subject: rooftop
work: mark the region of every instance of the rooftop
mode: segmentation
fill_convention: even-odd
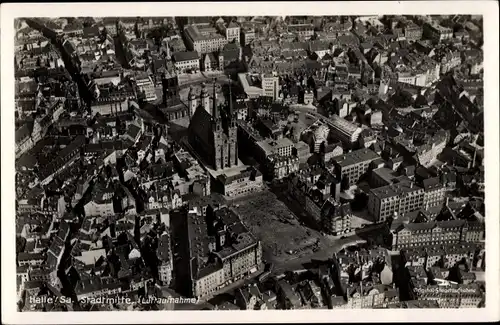
[[[357,150],[332,158],[336,163],[342,167],[345,167],[360,163],[366,162],[370,162],[381,157],[369,148],[365,148]]]
[[[407,194],[419,191],[424,189],[416,185],[412,182],[407,182],[403,181],[403,182],[392,184],[385,186],[377,188],[371,190],[371,193],[377,197],[383,199],[397,196],[401,196]]]

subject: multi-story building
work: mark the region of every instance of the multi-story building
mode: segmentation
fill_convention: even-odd
[[[329,234],[335,235],[339,235],[351,231],[351,222],[352,212],[349,203],[340,204],[332,198],[328,198],[324,204],[321,210],[321,217],[322,227],[325,232]]]
[[[189,26],[184,29],[184,31],[186,38],[186,43],[189,50],[197,52],[201,54],[207,53],[216,52],[222,49],[228,42],[227,38],[219,34],[214,30],[201,31],[197,26]]]
[[[224,206],[217,207],[209,205],[204,216],[202,212],[204,207],[194,207],[188,212],[187,235],[189,243],[189,255],[184,262],[188,264],[191,281],[189,296],[200,298],[210,294],[232,282],[239,280],[258,270],[261,265],[262,250],[260,243],[241,222],[239,217],[235,212]]]
[[[299,158],[295,155],[293,155],[294,148],[294,144],[289,138],[265,139],[251,126],[242,121],[238,121],[238,125],[239,141],[238,145],[255,158],[261,165],[264,174],[271,179],[281,179],[294,172],[298,171],[299,167]]]
[[[287,138],[282,138],[277,140],[272,139],[268,139],[260,141],[256,143],[261,150],[264,157],[268,157],[272,155],[285,156],[292,156],[292,150],[294,146],[293,142]]]
[[[393,241],[392,246],[393,250],[398,250],[404,248],[409,248],[423,246],[447,244],[456,244],[460,242],[462,238],[463,228],[465,221],[461,220],[453,220],[449,221],[435,221],[419,223],[413,223],[403,224],[393,231]]]
[[[327,201],[331,195],[334,201],[339,201],[340,189],[340,182],[329,172],[321,168],[313,168],[305,170],[301,170],[293,177],[288,182],[288,190],[291,196],[295,198],[303,209],[310,215],[320,228],[323,222],[322,218],[324,214],[326,221],[325,223],[329,229],[333,229],[337,227],[335,217],[339,215],[343,217],[350,214],[348,213],[342,214],[342,213],[332,216],[331,211],[335,211]],[[337,219],[340,221],[339,227],[347,227],[349,223],[349,217]]]
[[[371,162],[379,158],[380,158],[375,152],[367,148],[356,150],[337,157],[332,158],[334,169],[338,178],[345,182],[349,186],[355,185],[359,180],[362,176],[366,174],[369,168]]]
[[[143,93],[145,97],[145,101],[152,102],[150,101],[155,101],[157,100],[157,96],[155,91],[155,87],[151,77],[147,76],[142,77],[136,78],[136,85],[138,89],[138,92]]]
[[[453,69],[461,65],[462,61],[461,54],[459,51],[451,51],[442,55],[441,58],[440,62],[441,64],[441,68],[440,72],[441,74],[445,74],[452,70]]]
[[[263,96],[270,97],[274,101],[279,98],[280,85],[279,84],[279,77],[274,74],[260,74],[262,75],[255,74],[241,73],[237,75],[243,88],[243,90],[249,98],[257,98]]]
[[[413,182],[404,181],[373,189],[369,192],[368,209],[369,214],[377,221],[384,221],[389,217],[403,215],[408,212],[415,211],[423,207],[422,206],[424,201],[424,189],[414,184]]]
[[[287,31],[296,35],[300,38],[307,39],[311,38],[314,34],[314,26],[311,24],[289,24],[287,27]]]
[[[228,42],[229,43],[234,41],[239,44],[240,42],[240,26],[235,23],[236,22],[231,21],[227,27],[225,29],[226,38]]]
[[[112,83],[99,85],[96,82],[94,89],[94,98],[91,103],[92,116],[98,113],[101,115],[115,115],[119,113],[128,111],[129,105],[136,97],[133,89],[125,88],[121,89],[113,84]]]
[[[329,126],[331,130],[332,136],[341,141],[347,146],[351,146],[357,142],[359,136],[363,129],[354,124],[336,115],[332,115],[327,121]]]
[[[476,220],[478,221],[466,221],[465,226],[464,224],[463,231],[464,235],[463,237],[463,241],[471,243],[484,243],[485,227],[485,226],[484,222],[480,221]]]
[[[452,244],[444,245],[443,249],[445,253],[443,257],[444,268],[448,269],[453,268],[456,264],[464,261],[469,268],[471,269],[474,258],[476,250],[476,245],[468,243],[459,243],[457,244]]]
[[[465,243],[461,243],[427,246],[420,246],[418,242],[416,245],[400,249],[400,255],[403,261],[406,265],[417,266],[421,266],[427,269],[438,267],[439,269],[448,270],[456,265],[457,263],[465,261],[465,263],[471,268],[475,256],[476,248],[476,244]],[[437,278],[441,278],[438,275]]]
[[[403,28],[405,37],[406,40],[411,42],[420,40],[422,37],[423,31],[422,27],[421,27],[416,24],[412,22],[407,22]]]
[[[233,197],[241,195],[245,195],[262,190],[263,188],[263,175],[259,170],[252,166],[245,167],[243,165],[230,175],[222,173],[217,176],[214,186],[218,192],[229,197]]]
[[[277,100],[279,95],[279,79],[277,75],[267,74],[263,74],[261,78],[262,82],[262,86],[263,96],[271,97],[274,99],[272,100]]]
[[[33,148],[34,144],[33,140],[31,136],[31,131],[28,125],[29,124],[25,124],[18,129],[17,129],[15,133],[16,149],[16,158],[17,158],[27,151]]]
[[[246,27],[246,28],[241,29],[241,42],[244,46],[248,45],[256,39],[255,29],[253,28]]]
[[[197,51],[192,51],[190,52],[177,52],[172,55],[172,57],[176,70],[181,74],[191,71],[200,71],[200,60]]]
[[[292,173],[298,172],[299,168],[299,158],[295,156],[281,156],[276,154],[268,157],[267,160],[267,166],[266,166],[270,173],[271,178],[276,179],[281,179],[286,177]]]
[[[439,42],[453,38],[453,29],[446,27],[444,27],[438,24],[432,23],[425,23],[423,27],[423,35],[430,39],[435,40],[433,41]]]
[[[219,67],[219,62],[218,60],[213,53],[208,53],[203,56],[202,65],[204,71],[208,72],[213,71],[217,71]]]
[[[111,277],[104,277],[95,276],[83,278],[79,281],[74,289],[77,299],[80,300],[91,298],[95,298],[108,295],[115,295],[121,292],[121,284],[118,280]]]
[[[422,187],[424,188],[424,192],[423,207],[426,209],[433,207],[440,206],[444,205],[446,193],[445,188],[441,183],[438,177],[426,179],[422,181]]]

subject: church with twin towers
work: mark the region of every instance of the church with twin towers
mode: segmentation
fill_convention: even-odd
[[[213,91],[211,96],[204,83],[200,94],[195,94],[193,88],[190,88],[188,99],[189,115],[190,121],[188,131],[188,140],[190,145],[202,159],[207,166],[216,171],[218,171],[238,166],[238,150],[236,116],[233,111],[231,95],[231,86],[229,86],[230,92],[227,104],[223,105],[218,103],[216,91],[216,81],[214,78]]]

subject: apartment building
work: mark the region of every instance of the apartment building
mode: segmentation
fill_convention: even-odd
[[[207,53],[216,52],[222,49],[228,42],[227,38],[217,33],[215,29],[206,29],[206,31],[202,31],[196,26],[187,26],[184,31],[186,38],[186,44],[189,50],[197,52],[201,54]]]
[[[371,162],[379,158],[380,158],[375,152],[367,148],[356,150],[342,155],[337,157],[332,158],[332,159],[337,177],[338,177],[349,186],[355,185],[360,179],[368,170]],[[343,179],[347,179],[346,181]]]
[[[424,189],[416,185],[413,182],[403,181],[400,182],[377,188],[371,190],[369,194],[368,207],[368,211],[375,221],[384,221],[389,217],[403,215],[408,212],[415,211],[423,207],[424,199]]]
[[[179,73],[186,73],[190,71],[190,70],[195,71],[200,71],[200,60],[197,51],[192,51],[190,52],[177,52],[173,54],[172,58],[174,62],[175,67]]]

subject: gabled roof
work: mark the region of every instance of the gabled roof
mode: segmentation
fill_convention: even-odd
[[[196,133],[201,141],[205,141],[207,146],[209,145],[209,142],[213,135],[212,134],[213,130],[212,129],[212,117],[204,108],[200,106],[196,110],[192,117],[189,127],[189,133]]]

